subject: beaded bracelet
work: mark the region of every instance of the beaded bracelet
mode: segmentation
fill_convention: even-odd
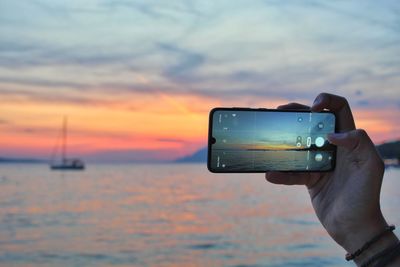
[[[385,228],[384,231],[383,231],[374,237],[369,241],[365,243],[362,247],[353,253],[347,253],[345,257],[346,260],[348,261],[352,260],[363,253],[366,250],[374,243],[376,242],[383,237],[386,233],[391,232],[396,229],[394,225],[390,225]]]
[[[399,242],[394,245],[388,248],[387,248],[380,252],[376,254],[366,261],[365,263],[361,264],[361,267],[367,267],[371,265],[373,263],[378,261],[378,264],[374,266],[384,266],[396,257],[400,251],[399,249],[400,247],[400,242]],[[384,258],[381,260],[379,259]]]
[[[377,263],[374,267],[383,267],[387,266],[387,265],[398,257],[400,256],[400,242],[387,254],[389,255],[385,255],[385,257]]]

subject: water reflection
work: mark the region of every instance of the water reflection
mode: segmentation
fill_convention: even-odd
[[[332,242],[314,216],[306,190],[300,187],[275,186],[266,183],[262,174],[252,175],[212,175],[201,165],[104,165],[92,166],[82,173],[67,173],[60,175],[38,165],[27,165],[17,168],[12,165],[3,165],[1,170],[0,207],[0,266],[83,266],[88,265],[109,266],[286,266],[293,264],[308,266],[344,266],[342,250]],[[382,205],[391,214],[398,206],[400,195],[383,184],[392,205]],[[400,218],[391,216],[391,222],[398,222]],[[400,183],[388,175],[391,183]]]

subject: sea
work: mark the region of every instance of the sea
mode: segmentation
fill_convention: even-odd
[[[314,214],[307,191],[304,186],[290,186],[274,185],[266,182],[263,174],[211,174],[203,164],[88,164],[86,171],[66,172],[49,171],[48,166],[40,164],[0,164],[0,266],[69,266],[207,266],[257,267],[262,266],[355,266],[344,260],[345,251],[330,238]],[[400,227],[400,169],[386,169],[381,196],[382,210],[388,221]]]

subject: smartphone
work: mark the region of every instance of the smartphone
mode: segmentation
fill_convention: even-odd
[[[322,172],[331,171],[335,168],[336,154],[336,147],[327,140],[327,134],[335,132],[336,124],[335,115],[330,112],[314,112],[302,110],[284,110],[240,108],[215,108],[210,111],[209,122],[208,149],[208,168],[211,172],[222,173],[248,173],[272,171],[309,172]]]

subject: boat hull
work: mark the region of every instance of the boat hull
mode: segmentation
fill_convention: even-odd
[[[53,170],[75,170],[80,171],[78,170],[83,170],[86,168],[83,166],[76,166],[60,165],[53,165],[55,166],[50,166],[50,169]]]
[[[80,170],[84,170],[85,166],[84,162],[80,159],[76,158],[67,158],[67,149],[66,151],[67,143],[66,144],[67,136],[67,117],[64,116],[63,124],[62,137],[62,155],[61,162],[53,161],[54,159],[55,154],[57,146],[55,148],[52,155],[50,163],[50,169],[53,170],[61,170],[59,171],[68,170],[73,170],[71,171]]]

